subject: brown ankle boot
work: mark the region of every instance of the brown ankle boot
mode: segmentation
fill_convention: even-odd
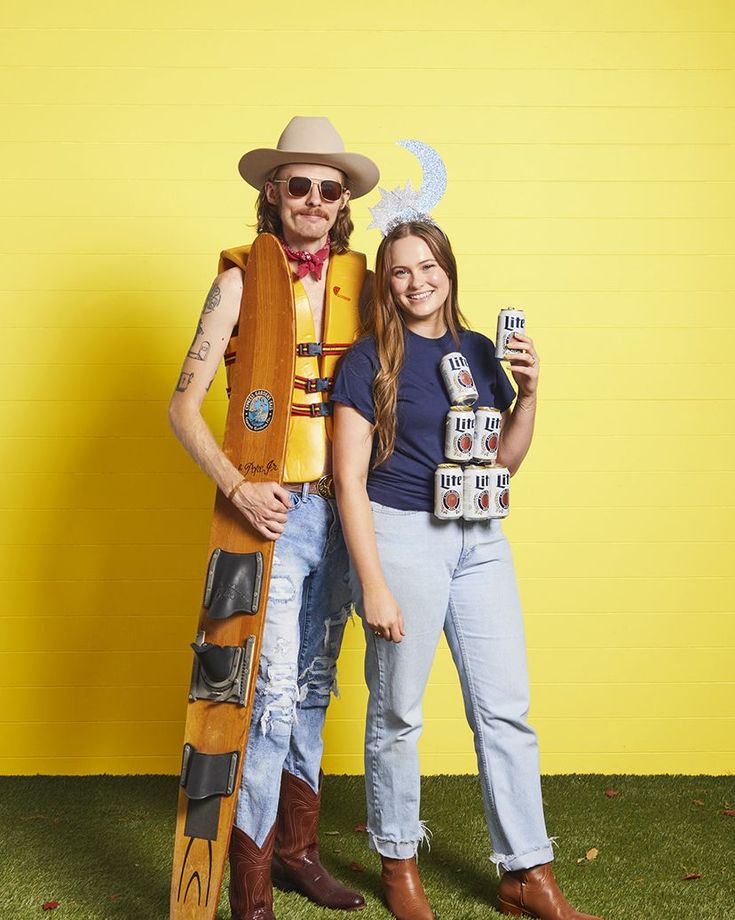
[[[551,865],[547,863],[529,869],[517,870],[503,873],[500,883],[498,897],[500,913],[535,918],[535,920],[601,920],[601,918],[578,912],[568,902],[559,888],[551,869]]]
[[[273,895],[271,879],[271,864],[275,835],[275,825],[268,835],[261,848],[257,847],[253,840],[238,828],[233,827],[229,851],[230,871],[229,898],[233,920],[277,920],[273,911]]]
[[[419,876],[415,857],[410,859],[395,859],[381,856],[383,869],[381,879],[388,907],[397,920],[434,920],[434,915],[427,899]]]
[[[320,861],[319,846],[317,834],[319,819],[321,793],[315,793],[306,782],[289,773],[283,771],[276,829],[275,853],[272,864],[273,881],[280,889],[297,891],[319,906],[346,911],[359,910],[366,906],[361,894],[346,887],[328,873]]]

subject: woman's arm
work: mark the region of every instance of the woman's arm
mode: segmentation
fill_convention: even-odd
[[[513,410],[503,412],[500,444],[497,461],[498,465],[507,467],[512,477],[517,472],[530,447],[533,435],[536,411],[539,360],[531,338],[516,332],[514,336],[523,345],[524,351],[509,359],[511,372],[518,388],[518,396]]]
[[[354,408],[338,403],[334,403],[333,474],[342,527],[347,547],[362,589],[365,620],[370,629],[395,642],[400,642],[405,632],[400,609],[385,582],[378,554],[371,509],[366,486],[373,441],[373,426]]]

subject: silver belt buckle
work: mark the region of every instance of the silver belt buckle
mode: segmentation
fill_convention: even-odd
[[[335,497],[333,476],[330,474],[326,474],[316,481],[316,491],[319,496],[326,499],[334,499]]]

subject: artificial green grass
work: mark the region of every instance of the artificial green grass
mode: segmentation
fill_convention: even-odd
[[[735,911],[735,818],[722,812],[735,806],[734,777],[556,776],[543,779],[548,831],[559,838],[554,872],[576,907],[613,920],[734,920]],[[30,920],[37,917],[67,920],[167,920],[177,781],[174,777],[0,777],[0,920]],[[431,850],[420,853],[420,871],[438,920],[501,917],[492,909],[498,882],[494,868],[488,861],[489,850],[477,781],[469,776],[425,778],[421,814],[433,833]],[[363,783],[361,777],[326,777],[322,818],[322,856],[329,869],[365,894],[369,907],[355,916],[367,920],[390,917],[380,898],[378,856],[368,848],[366,835],[354,829],[365,821]],[[277,892],[275,908],[279,920],[324,920],[344,915],[315,908],[298,895]],[[225,890],[216,917],[230,920]],[[44,912],[42,903],[58,900],[60,907]],[[600,851],[594,861],[584,858],[591,847]],[[702,874],[700,879],[684,881],[686,873]],[[619,796],[605,797],[607,788],[618,790]],[[349,868],[357,862],[363,871]]]

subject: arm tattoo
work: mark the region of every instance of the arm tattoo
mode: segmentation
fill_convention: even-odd
[[[219,304],[221,297],[221,293],[218,284],[214,282],[207,296],[202,313],[207,314],[214,311]]]
[[[210,342],[205,340],[197,350],[195,346],[194,342],[187,354],[187,357],[202,361],[206,360],[210,347]]]
[[[187,389],[191,382],[193,378],[194,374],[193,372],[189,373],[181,372],[176,388],[176,392],[183,392]]]

